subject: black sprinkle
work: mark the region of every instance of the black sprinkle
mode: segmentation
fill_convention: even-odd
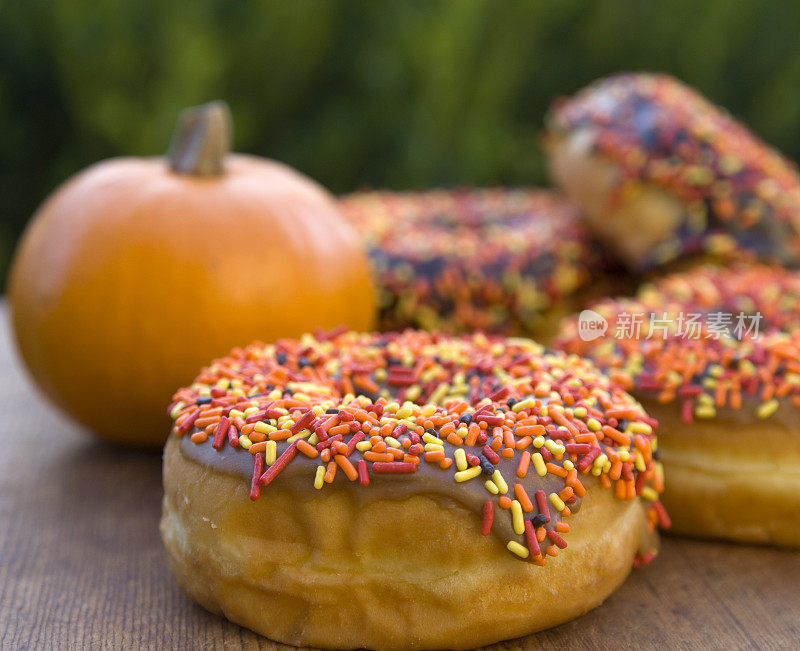
[[[196,404],[199,405],[205,405],[211,403],[211,402],[213,398],[209,397],[198,397],[196,400]]]
[[[509,398],[507,401],[507,404],[509,408],[513,408],[514,405],[519,401],[513,398]]]
[[[286,363],[287,359],[287,354],[284,352],[278,352],[276,356],[276,360],[278,364],[283,365]]]
[[[459,421],[461,423],[465,425],[470,425],[470,424],[472,420],[472,415],[469,413],[465,413],[460,416]]]
[[[298,364],[300,368],[308,367],[313,365],[311,361],[310,361],[304,356],[300,356],[298,359]]]
[[[531,521],[534,527],[537,528],[544,525],[547,521],[547,517],[543,514],[540,513],[533,517]]]
[[[339,412],[340,411],[336,408],[330,408],[325,411],[326,414],[338,414]]]
[[[483,474],[491,476],[495,471],[495,466],[486,458],[482,455],[479,455],[482,470]]]

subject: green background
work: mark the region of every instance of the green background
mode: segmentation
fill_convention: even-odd
[[[369,186],[400,189],[457,184],[545,184],[538,139],[544,114],[553,96],[571,93],[595,78],[621,70],[656,70],[674,73],[747,121],[762,137],[796,159],[800,153],[800,24],[796,2],[670,0],[662,2],[623,0],[617,2],[469,0],[383,2],[376,0],[352,1],[290,0],[271,2],[111,0],[0,0],[0,199],[0,280],[15,240],[40,201],[58,183],[95,160],[118,155],[153,155],[166,150],[175,117],[182,107],[218,98],[227,99],[234,113],[236,149],[286,161],[338,193]]]

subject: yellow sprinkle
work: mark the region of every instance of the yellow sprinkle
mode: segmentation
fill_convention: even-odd
[[[230,413],[229,414],[231,419],[233,419],[237,417],[244,418],[244,412],[241,411],[236,409],[231,409]]]
[[[418,398],[421,393],[422,389],[419,385],[412,385],[407,388],[406,394],[406,398],[412,402]]]
[[[278,389],[275,389],[266,397],[270,400],[277,400],[281,398],[282,396],[282,391]]]
[[[531,408],[535,406],[535,402],[533,398],[528,398],[514,404],[511,410],[518,414],[522,409]]]
[[[635,421],[630,423],[629,424],[627,430],[628,432],[636,434],[652,434],[652,427],[648,424],[643,422]]]
[[[584,407],[578,407],[573,410],[574,415],[579,418],[583,419],[588,413],[587,409]]]
[[[562,445],[556,443],[555,441],[549,439],[544,442],[544,447],[548,450],[557,458],[562,457],[565,451],[565,447]]]
[[[694,410],[694,414],[697,418],[704,419],[708,419],[716,417],[716,410],[713,405],[705,404],[697,404]]]
[[[476,477],[480,475],[482,471],[481,466],[475,466],[466,470],[455,472],[454,477],[455,481],[460,483],[467,481]]]
[[[396,415],[398,419],[403,419],[407,418],[412,415],[413,411],[411,407],[404,406],[396,411]]]
[[[362,452],[368,451],[372,449],[372,444],[370,441],[366,440],[365,441],[361,441],[356,444],[356,449]]]
[[[245,417],[248,417],[254,413],[258,412],[259,408],[255,406],[252,406],[248,408],[243,411]]]
[[[774,414],[779,407],[779,403],[777,399],[772,399],[762,403],[758,406],[756,410],[756,414],[759,419],[764,419],[768,418]]]
[[[456,448],[454,452],[454,457],[457,469],[460,471],[467,470],[469,466],[466,458],[466,454],[463,448]]]
[[[241,435],[239,438],[239,445],[245,450],[249,450],[252,444],[252,441],[245,435]]]
[[[562,465],[565,470],[569,471],[573,469],[574,467],[574,463],[569,459],[567,459],[563,461]]]
[[[437,408],[435,404],[427,404],[421,409],[422,416],[429,417],[435,414]]]
[[[434,436],[427,432],[425,432],[422,437],[422,440],[427,443],[430,443],[439,445],[443,445],[443,440],[435,436]]]
[[[594,418],[590,418],[586,423],[591,432],[596,432],[600,430],[602,426],[598,420]]]
[[[318,465],[315,473],[314,486],[317,489],[321,489],[324,484],[324,476],[326,469],[324,465]]]
[[[563,511],[565,504],[562,500],[557,493],[554,492],[549,495],[549,500],[554,507],[559,511]]]
[[[265,434],[268,434],[272,432],[277,431],[277,428],[272,425],[266,423],[261,421],[255,423],[254,430],[257,432]]]
[[[524,533],[524,524],[522,507],[520,502],[516,499],[511,502],[511,511],[513,528],[516,534],[521,535]]]
[[[424,449],[426,452],[431,451],[444,451],[444,446],[439,444],[431,443],[427,443],[424,445]],[[392,437],[388,437],[386,438],[390,438]]]
[[[531,459],[533,463],[534,468],[540,477],[544,477],[547,473],[546,465],[543,458],[542,454],[538,452],[531,455]]]
[[[277,455],[277,445],[276,441],[270,440],[266,443],[265,458],[266,462],[269,466],[276,462]]]
[[[492,479],[499,489],[501,494],[505,495],[508,491],[508,486],[499,469],[496,469],[492,475]]]
[[[651,501],[656,501],[659,497],[657,492],[653,488],[649,486],[645,486],[641,491],[641,496],[645,499]]]
[[[181,401],[175,405],[175,406],[170,413],[170,416],[173,420],[176,419],[181,410],[185,407],[185,402]]]
[[[384,438],[384,439],[387,445],[391,446],[391,447],[399,449],[402,448],[402,444],[396,439],[394,437],[388,436]]]
[[[431,394],[429,399],[431,403],[440,404],[445,395],[449,392],[450,386],[446,383],[440,383],[436,388]],[[434,407],[434,413],[435,411],[435,405]]]
[[[499,489],[495,483],[490,479],[485,482],[485,487],[487,491],[494,495],[500,494],[499,493]]]
[[[659,482],[663,484],[664,480],[664,469],[663,464],[659,461],[655,461],[655,475]]]
[[[528,558],[529,554],[529,550],[525,547],[519,543],[515,541],[509,541],[507,545],[507,549],[518,556],[523,559]]]
[[[539,435],[534,438],[533,443],[534,447],[539,448],[543,447],[545,443],[545,440],[543,436]]]
[[[646,464],[644,458],[639,450],[635,450],[634,464],[636,468],[640,472],[646,472]]]
[[[287,439],[287,443],[291,443],[290,444],[299,439],[305,439],[311,435],[311,431],[307,429],[304,429],[297,433],[291,436]]]

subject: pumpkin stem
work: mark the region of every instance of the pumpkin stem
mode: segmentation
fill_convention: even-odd
[[[214,176],[222,174],[224,170],[224,158],[230,151],[231,145],[232,123],[229,106],[223,101],[218,100],[205,104],[185,109],[180,115],[166,156],[172,169],[175,173],[202,176]]]

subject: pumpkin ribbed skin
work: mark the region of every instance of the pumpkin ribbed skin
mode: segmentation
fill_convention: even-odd
[[[170,424],[164,411],[175,386],[187,384],[205,362],[244,342],[299,336],[306,331],[343,325],[363,331],[373,326],[375,306],[367,263],[355,233],[341,218],[333,199],[314,182],[278,162],[234,154],[227,156],[223,175],[204,177],[173,173],[163,158],[119,158],[95,164],[64,184],[42,205],[25,232],[13,260],[8,288],[14,331],[23,358],[37,384],[63,410],[104,438],[131,445],[161,446]]]

